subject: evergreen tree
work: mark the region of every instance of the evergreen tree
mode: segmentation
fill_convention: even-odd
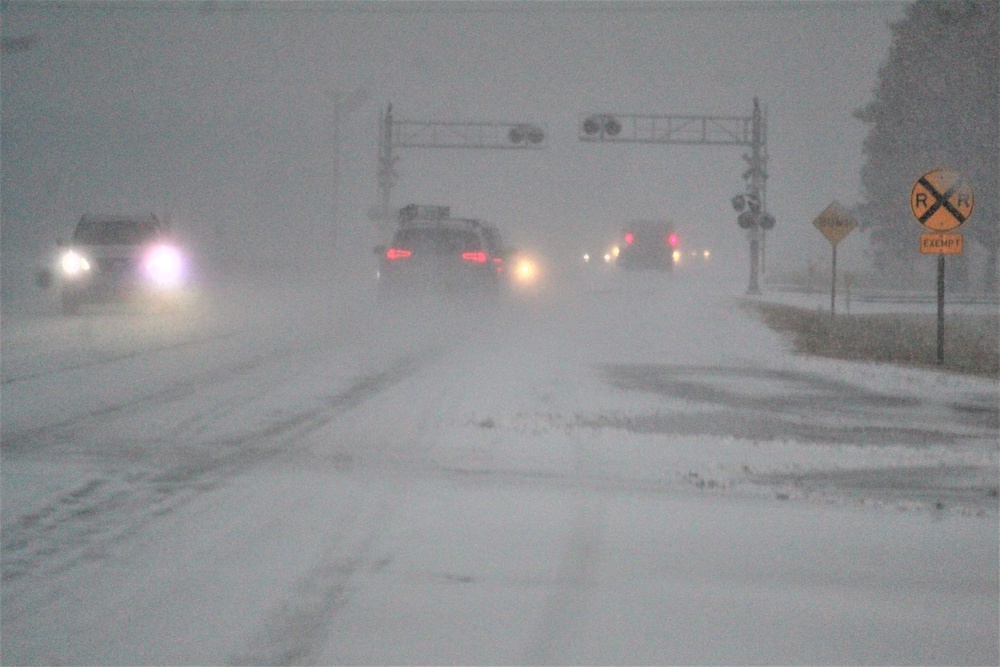
[[[997,257],[1000,250],[1000,120],[1000,29],[998,25],[998,0],[919,0],[906,8],[905,18],[891,25],[893,38],[887,62],[882,66],[873,100],[853,115],[870,126],[864,146],[866,161],[861,174],[866,201],[858,209],[862,225],[869,228],[877,264],[886,272],[913,268],[920,231],[909,208],[909,195],[916,180],[925,173],[942,167],[963,173],[974,189],[975,205],[970,221],[960,228],[966,239],[984,245],[988,254],[985,279],[988,290],[997,290]],[[962,280],[964,262],[956,256],[957,279]]]

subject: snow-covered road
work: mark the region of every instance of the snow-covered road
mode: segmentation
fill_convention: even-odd
[[[593,273],[491,312],[461,307],[404,312],[374,309],[364,295],[302,293],[270,284],[263,301],[209,299],[185,316],[94,312],[72,321],[40,315],[4,320],[2,430],[2,660],[4,664],[623,664],[997,664],[1000,660],[1000,565],[998,561],[998,386],[989,379],[800,357],[738,305],[739,289],[678,276],[625,276]]]

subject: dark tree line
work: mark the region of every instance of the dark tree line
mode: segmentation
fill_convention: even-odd
[[[855,117],[870,126],[863,150],[867,159],[861,173],[865,200],[858,209],[859,220],[869,229],[877,266],[888,272],[912,270],[919,255],[917,243],[921,230],[910,211],[909,196],[916,179],[927,172],[940,167],[959,171],[971,182],[976,200],[972,217],[959,229],[968,247],[974,242],[986,248],[985,276],[978,277],[989,290],[997,289],[997,260],[1000,249],[1000,114],[1000,29],[998,25],[998,0],[918,0],[906,9],[905,18],[891,25],[893,38],[887,62],[881,67],[873,101],[855,112]],[[968,284],[977,277],[969,275],[964,257],[955,256],[955,280]]]

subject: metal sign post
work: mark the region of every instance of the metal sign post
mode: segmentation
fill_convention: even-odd
[[[917,221],[932,232],[920,235],[920,253],[925,254],[937,254],[937,364],[944,364],[944,322],[945,254],[961,254],[963,250],[963,236],[958,233],[949,233],[967,221],[973,211],[974,199],[972,188],[958,171],[939,169],[925,174],[918,179],[911,192],[911,210]]]
[[[835,315],[836,289],[837,244],[853,230],[858,224],[851,214],[841,207],[838,202],[834,201],[812,222],[814,226],[829,240],[832,246],[831,297],[831,317]]]

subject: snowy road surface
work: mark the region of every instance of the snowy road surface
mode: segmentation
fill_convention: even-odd
[[[711,287],[681,276],[593,276],[491,312],[463,308],[407,313],[373,310],[366,298],[333,293],[322,299],[272,285],[260,302],[211,300],[184,315],[94,311],[73,320],[39,314],[4,320],[2,427],[2,660],[4,664],[436,664],[675,663],[998,664],[998,387],[994,381],[944,373],[800,357],[738,305],[739,288]]]

